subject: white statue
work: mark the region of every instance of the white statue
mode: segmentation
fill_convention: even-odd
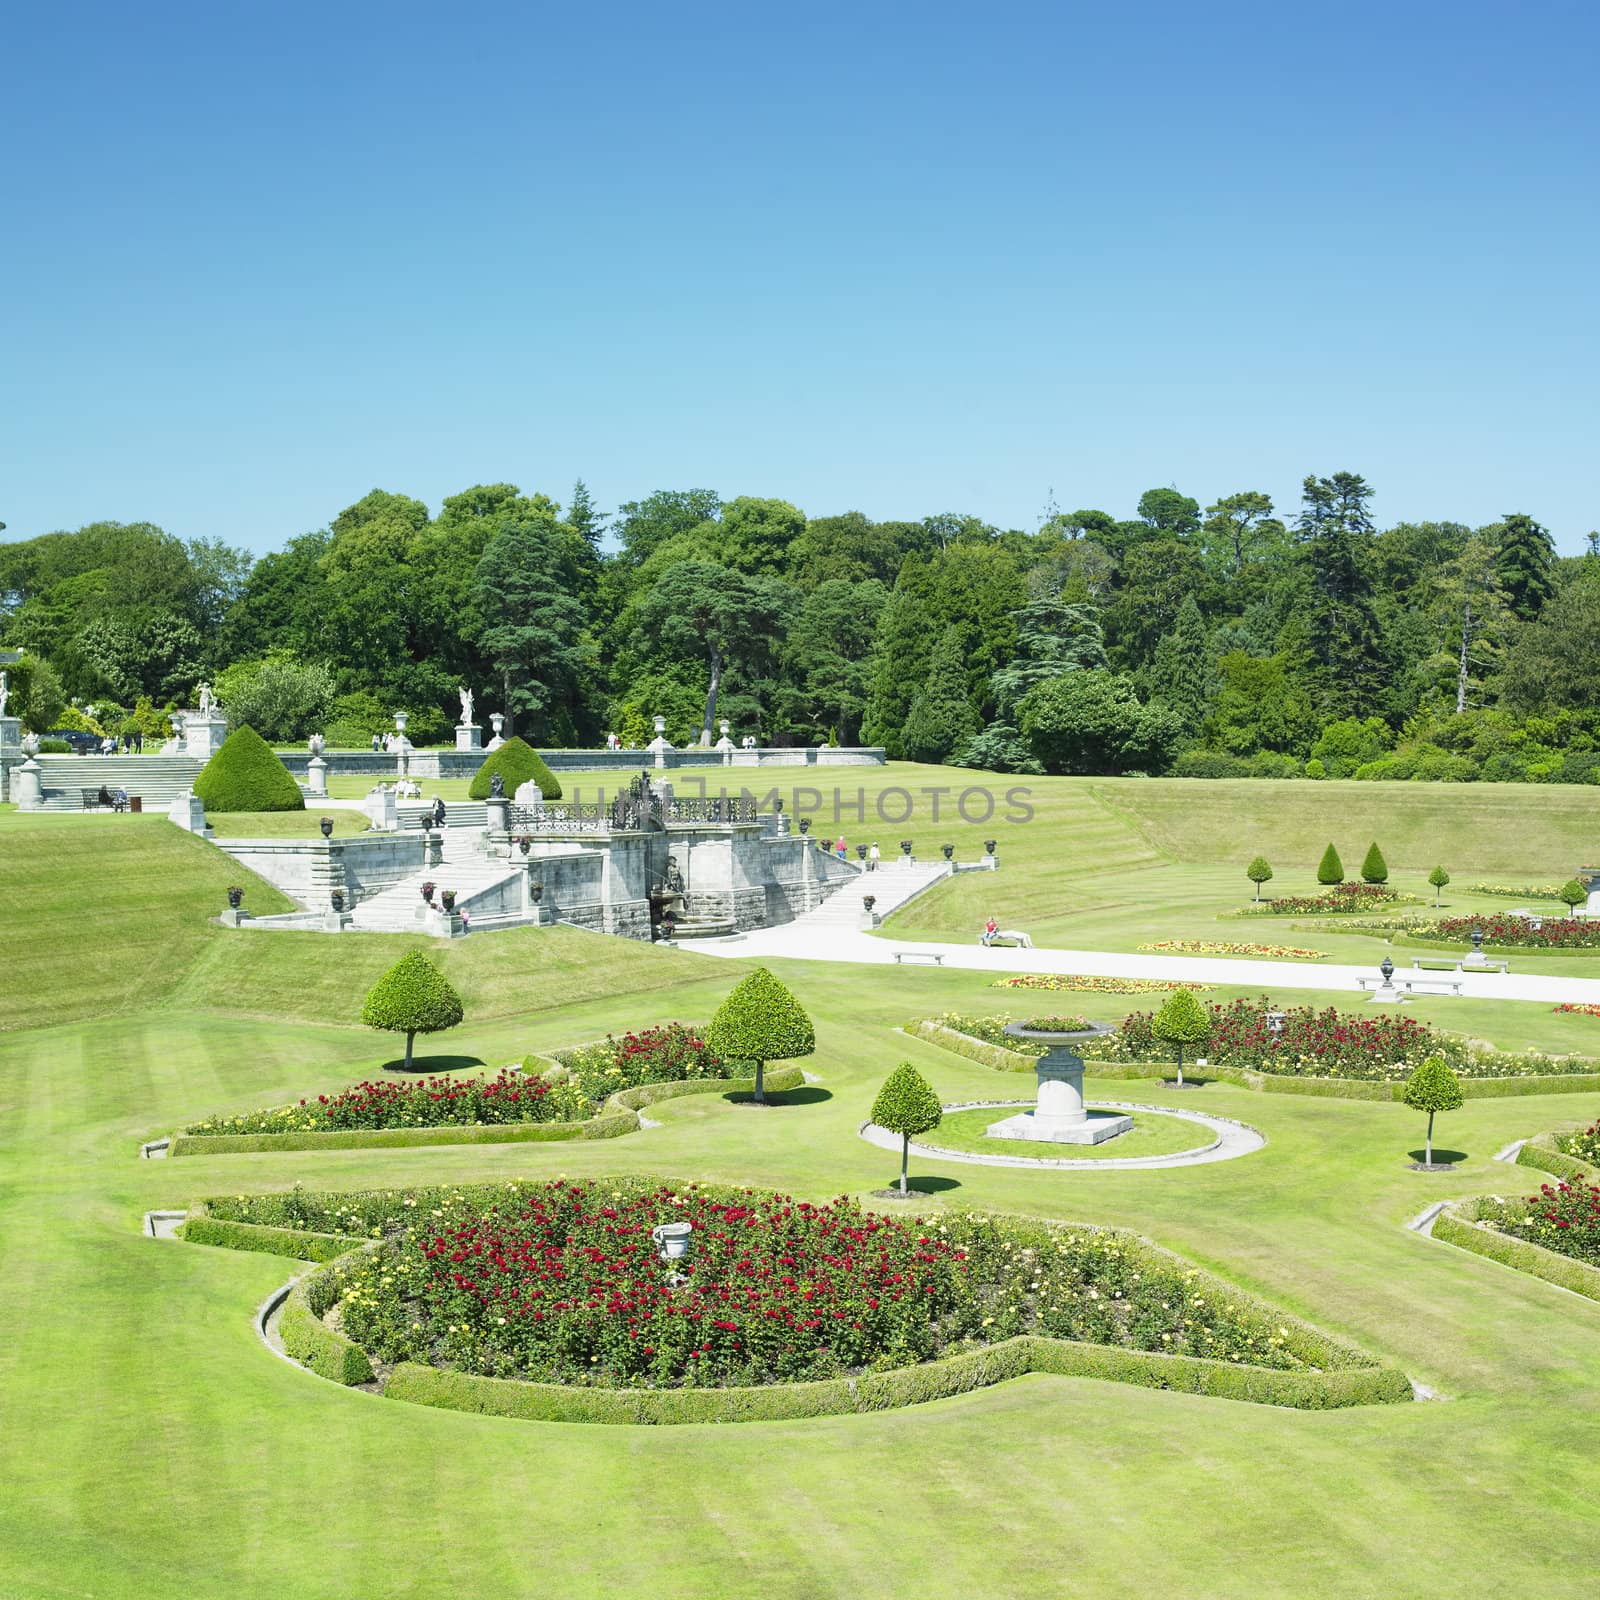
[[[466,727],[472,725],[472,718],[474,703],[474,697],[472,691],[463,685],[458,691],[461,705],[461,726]]]
[[[198,686],[199,695],[198,710],[201,715],[210,713],[216,709],[216,703],[213,697],[212,688],[208,682],[202,681]]]
[[[9,696],[9,681],[8,674],[0,670],[0,717],[4,717]]]

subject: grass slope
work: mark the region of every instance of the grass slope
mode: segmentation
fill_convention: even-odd
[[[225,907],[228,884],[245,884],[249,908],[261,914],[295,909],[290,900],[206,842],[174,827],[161,815],[11,815],[0,816],[0,903],[7,907],[4,953],[5,1005],[0,1008],[0,1029],[38,1026],[52,1021],[92,1016],[109,1017],[164,1001],[207,944],[222,932],[207,922]]]

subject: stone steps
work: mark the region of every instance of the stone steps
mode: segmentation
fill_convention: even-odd
[[[858,928],[866,915],[863,900],[868,893],[875,897],[874,912],[879,917],[886,916],[949,875],[949,865],[941,863],[919,863],[908,868],[892,863],[881,865],[877,871],[861,873],[857,879],[838,888],[818,907],[796,920],[796,925],[816,928],[839,927]]]
[[[440,891],[455,890],[459,904],[513,876],[521,876],[521,869],[504,860],[464,852],[452,859],[449,855],[438,865],[418,872],[354,907],[352,922],[356,928],[371,931],[409,932],[418,929],[422,883],[432,880]]]
[[[157,755],[73,756],[56,754],[38,756],[45,811],[78,811],[82,809],[81,790],[104,787],[114,794],[119,787],[142,800],[145,811],[163,809],[176,795],[190,788],[204,763],[194,757]]]

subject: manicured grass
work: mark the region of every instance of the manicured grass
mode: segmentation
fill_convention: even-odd
[[[1134,1127],[1127,1132],[1098,1145],[1035,1144],[1021,1140],[989,1137],[985,1131],[991,1124],[1024,1107],[1020,1105],[1010,1110],[989,1108],[947,1112],[937,1129],[918,1137],[916,1143],[967,1152],[1057,1160],[1125,1158],[1165,1155],[1208,1146],[1216,1137],[1207,1128],[1182,1119],[1149,1112],[1133,1112]]]
[[[207,820],[217,838],[311,838],[320,836],[320,820],[324,815],[334,821],[334,836],[346,836],[366,832],[369,827],[368,819],[361,813],[338,809],[318,811],[315,801],[308,801],[306,811],[268,813],[207,813]]]
[[[800,1422],[633,1430],[508,1421],[398,1404],[323,1383],[264,1352],[250,1326],[252,1309],[294,1269],[280,1258],[141,1238],[140,1214],[214,1194],[640,1172],[781,1188],[814,1200],[886,1187],[899,1163],[855,1134],[887,1072],[910,1058],[946,1103],[1012,1096],[1018,1082],[894,1030],[946,1009],[1028,1014],[1042,1001],[973,973],[773,963],[817,1022],[816,1082],[760,1113],[710,1094],[656,1103],[652,1128],[621,1142],[264,1153],[140,1162],[138,1140],[209,1115],[285,1101],[383,1069],[394,1042],[353,1025],[364,987],[414,939],[235,933],[206,925],[238,867],[158,818],[7,817],[0,819],[7,1033],[0,1037],[0,1596],[142,1600],[179,1589],[195,1597],[588,1594],[683,1599],[1159,1594],[1261,1600],[1413,1594],[1517,1600],[1566,1591],[1595,1547],[1600,1307],[1402,1227],[1432,1199],[1532,1192],[1541,1174],[1491,1161],[1509,1141],[1600,1113],[1592,1093],[1471,1101],[1435,1125],[1437,1143],[1466,1157],[1448,1176],[1409,1172],[1424,1120],[1400,1105],[1095,1079],[1095,1096],[1210,1110],[1259,1126],[1269,1143],[1248,1160],[1154,1171],[1046,1172],[925,1162],[926,1210],[963,1205],[1131,1227],[1406,1370],[1447,1397],[1440,1402],[1315,1415],[1045,1374],[920,1408]],[[747,966],[555,928],[426,945],[468,1001],[464,1026],[426,1042],[423,1068],[502,1061],[670,1017],[707,1017]],[[994,893],[1040,894],[1039,910],[1097,917],[1098,937],[1252,937],[1319,946],[1284,925],[1219,922],[1206,909],[1258,848],[1240,829],[1211,864],[1166,863],[1145,832],[1199,849],[1205,837],[1149,784],[1056,783],[1048,827],[1005,832]],[[1427,998],[1412,1011],[1511,1048],[1596,1049],[1600,1022],[1524,1003]],[[1528,786],[1497,857],[1454,873],[1556,879],[1565,808],[1587,794]],[[1331,819],[1348,789],[1432,807],[1439,840],[1479,839],[1489,786],[1254,785],[1252,793],[1310,790]],[[1152,999],[1062,994],[1048,1003],[1109,1020]],[[1341,848],[1378,836],[1399,873],[1425,871],[1384,828],[1339,827]],[[1149,793],[1137,827],[1096,796]],[[891,769],[886,777],[965,783],[944,769]],[[882,826],[884,846],[934,830]],[[1296,886],[1285,856],[1275,888]]]

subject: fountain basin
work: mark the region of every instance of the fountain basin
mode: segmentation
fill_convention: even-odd
[[[1083,1097],[1084,1063],[1073,1047],[1078,1042],[1099,1037],[1112,1031],[1108,1026],[1085,1022],[1081,1027],[1065,1028],[1029,1025],[1031,1021],[1007,1024],[1004,1031],[1008,1036],[1044,1043],[1048,1050],[1036,1063],[1038,1090],[1036,1108],[999,1120],[985,1130],[990,1137],[1065,1144],[1097,1145],[1133,1129],[1132,1117],[1118,1113],[1089,1113]],[[1061,1018],[1050,1021],[1082,1020]]]

